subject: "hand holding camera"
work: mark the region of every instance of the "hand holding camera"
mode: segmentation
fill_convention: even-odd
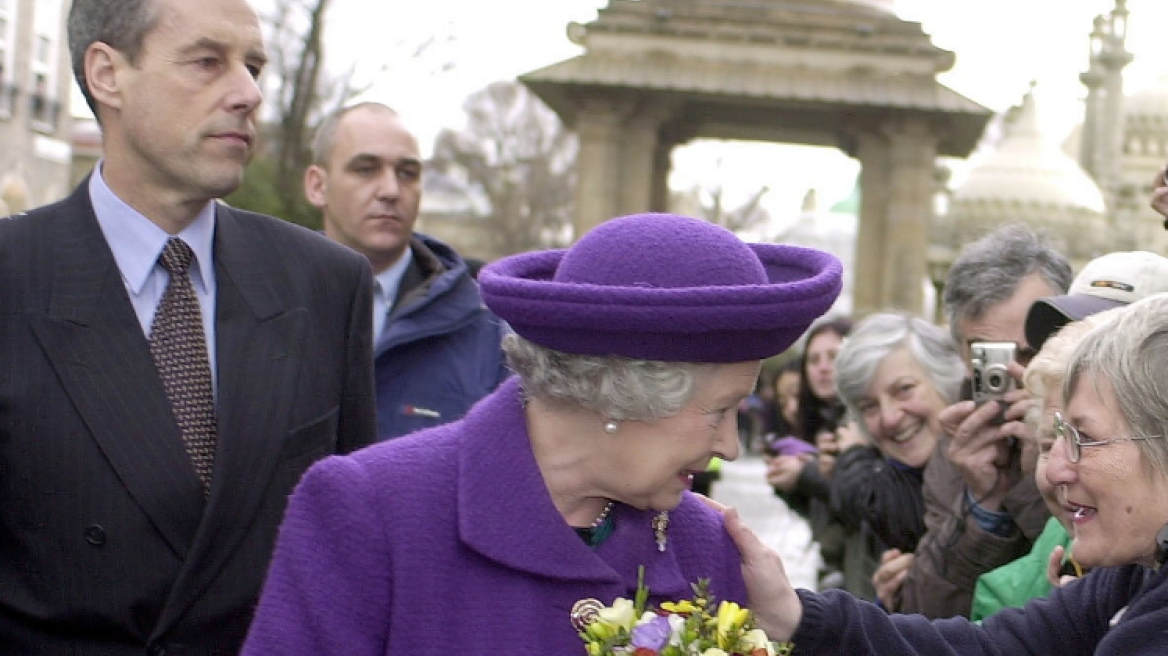
[[[971,360],[972,376],[971,383],[973,400],[979,406],[988,401],[1004,401],[1007,394],[1018,387],[1008,368],[1009,364],[1016,360],[1016,345],[1012,342],[972,342],[971,347]],[[1005,418],[1005,407],[1002,406],[1002,422]]]
[[[971,346],[971,394],[974,400],[960,402],[942,411],[939,419],[950,436],[949,458],[962,473],[969,491],[982,507],[991,510],[999,510],[1007,492],[1022,478],[1020,463],[1020,446],[1023,440],[1033,439],[1030,428],[1022,420],[1035,401],[1017,382],[1025,368],[1015,360],[1015,344],[1007,342],[974,342]]]

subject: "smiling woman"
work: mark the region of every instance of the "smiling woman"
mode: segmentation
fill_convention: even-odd
[[[617,597],[634,598],[642,569],[651,604],[690,596],[690,585],[704,578],[718,600],[744,601],[738,554],[715,514],[686,489],[714,457],[732,460],[738,455],[737,406],[754,390],[762,359],[788,348],[839,295],[841,267],[834,257],[814,250],[770,244],[745,244],[729,231],[701,220],[658,213],[615,218],[593,229],[570,249],[519,254],[485,266],[480,275],[483,299],[514,331],[504,344],[514,376],[457,422],[376,445],[353,457],[328,460],[307,474],[293,498],[245,654],[443,654],[449,652],[571,654],[585,652],[572,622],[583,607],[610,606]]]
[[[869,525],[884,546],[907,552],[913,551],[925,530],[922,485],[924,467],[944,439],[938,413],[957,399],[965,367],[954,342],[945,330],[908,314],[884,313],[869,316],[856,326],[836,361],[839,396],[856,422],[856,429],[873,445],[869,448],[864,441],[851,442],[839,457],[832,485],[832,502],[847,520]]]
[[[793,639],[802,654],[866,653],[871,654],[1100,654],[1149,655],[1164,653],[1163,634],[1168,628],[1168,549],[1161,545],[1168,517],[1168,439],[1157,437],[1168,433],[1168,295],[1162,293],[1134,303],[1090,331],[1071,355],[1063,395],[1066,424],[1051,448],[1046,473],[1072,517],[1076,560],[1092,569],[1086,576],[1022,607],[1005,609],[977,624],[953,618],[930,622],[919,616],[894,615],[843,594],[796,591],[788,583],[777,555],[758,540],[732,512],[725,523],[743,552],[743,568],[756,618],[772,639]],[[1069,440],[1079,439],[1080,457],[1075,459]]]

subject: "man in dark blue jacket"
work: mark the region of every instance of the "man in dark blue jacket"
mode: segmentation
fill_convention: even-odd
[[[335,112],[324,120],[313,143],[313,164],[305,171],[305,193],[310,202],[322,209],[325,235],[367,256],[375,274],[373,325],[379,439],[384,440],[459,418],[508,375],[499,343],[505,327],[483,306],[476,283],[462,258],[449,245],[413,231],[420,203],[422,164],[417,141],[393,110],[378,103],[361,103]]]

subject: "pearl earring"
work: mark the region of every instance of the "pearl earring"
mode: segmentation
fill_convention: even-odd
[[[604,423],[603,427],[603,431],[607,434],[613,434],[617,432],[619,425],[615,420],[609,420]]]

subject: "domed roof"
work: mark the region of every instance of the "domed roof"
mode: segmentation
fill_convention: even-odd
[[[1082,168],[1054,142],[1046,137],[1040,129],[1033,96],[1031,91],[1025,97],[1016,117],[1007,123],[1004,137],[996,150],[971,172],[968,178],[956,191],[953,197],[954,208],[985,203],[999,205],[1003,203],[1050,206],[1085,210],[1101,214],[1105,211],[1104,197],[1098,186]],[[965,213],[974,208],[964,207]]]
[[[1146,89],[1128,96],[1124,99],[1123,110],[1126,117],[1131,118],[1136,117],[1161,121],[1168,117],[1168,72]]]

